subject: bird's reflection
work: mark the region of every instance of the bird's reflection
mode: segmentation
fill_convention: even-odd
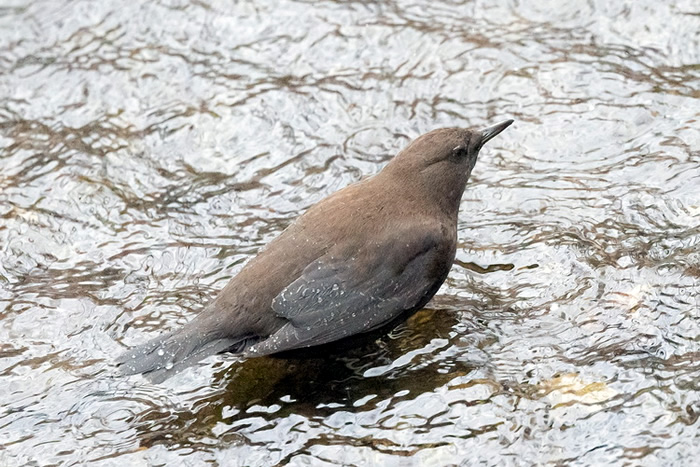
[[[192,445],[192,432],[206,435],[216,423],[223,422],[228,424],[248,418],[261,417],[270,422],[294,413],[310,418],[327,416],[338,410],[353,411],[372,410],[378,402],[390,399],[394,402],[413,398],[420,394],[442,386],[460,374],[466,374],[474,368],[466,362],[449,372],[439,371],[441,362],[425,352],[422,362],[409,361],[406,365],[390,365],[409,352],[424,348],[434,339],[447,339],[453,327],[459,320],[459,313],[455,311],[424,309],[388,332],[383,330],[339,342],[302,351],[290,352],[276,356],[256,358],[227,365],[215,374],[211,383],[224,389],[211,396],[195,401],[191,410],[175,412],[170,409],[155,409],[141,415],[136,421],[140,434],[142,446],[163,443],[167,444]],[[371,401],[361,407],[353,405],[371,395]],[[376,376],[366,376],[371,368]]]

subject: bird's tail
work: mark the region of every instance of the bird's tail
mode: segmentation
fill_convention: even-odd
[[[159,383],[188,367],[209,356],[227,351],[238,352],[244,349],[249,343],[245,336],[238,337],[226,336],[220,336],[202,331],[191,323],[181,329],[161,336],[134,348],[123,354],[117,360],[117,365],[123,374],[128,375],[142,373],[152,382]]]

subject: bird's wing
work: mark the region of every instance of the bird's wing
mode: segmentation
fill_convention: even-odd
[[[250,355],[262,355],[335,341],[341,338],[375,329],[395,318],[404,311],[411,310],[435,293],[445,278],[452,258],[445,258],[444,237],[434,228],[412,229],[408,236],[394,231],[385,242],[372,242],[378,253],[370,258],[335,257],[329,252],[306,267],[301,276],[284,289],[273,301],[272,308],[277,315],[288,320],[287,324],[267,339],[254,345],[245,352]]]

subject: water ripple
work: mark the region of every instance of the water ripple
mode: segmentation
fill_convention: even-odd
[[[666,465],[688,463],[698,455],[700,259],[699,17],[693,1],[616,3],[555,1],[545,7],[531,2],[364,2],[291,0],[229,3],[165,0],[144,2],[41,1],[0,7],[0,384],[6,390],[0,409],[0,465],[145,464],[228,464],[244,458],[247,465],[442,465],[623,464]],[[393,331],[309,356],[239,360],[228,355],[213,359],[158,386],[117,376],[110,362],[126,347],[189,321],[250,258],[303,210],[339,188],[378,171],[392,155],[418,134],[440,126],[482,125],[512,117],[518,122],[480,156],[461,207],[457,260],[444,287],[429,306]]]

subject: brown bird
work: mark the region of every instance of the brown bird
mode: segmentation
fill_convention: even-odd
[[[132,349],[119,358],[118,364],[125,374],[145,373],[155,383],[210,355],[227,351],[249,358],[323,344],[376,329],[400,317],[406,317],[423,307],[434,295],[447,277],[456,253],[458,211],[463,192],[482,146],[514,122],[508,120],[482,130],[455,128],[438,129],[419,137],[390,161],[378,174],[340,190],[311,207],[248,263],[204,310],[185,326]]]

